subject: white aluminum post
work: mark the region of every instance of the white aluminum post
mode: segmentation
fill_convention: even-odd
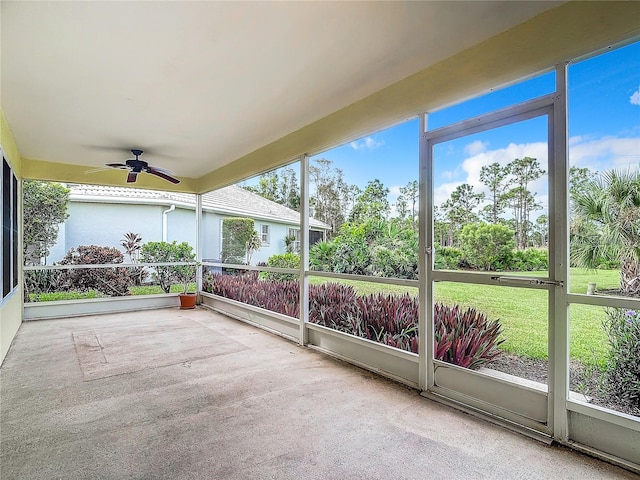
[[[432,182],[433,162],[431,143],[427,141],[426,135],[427,123],[427,114],[420,115],[419,166],[419,298],[419,388],[424,391],[430,389],[434,384],[433,344],[434,340],[433,323],[433,292],[432,277],[434,246],[433,248],[433,215],[432,211],[433,199],[433,186]]]
[[[305,153],[300,160],[300,272],[299,276],[300,294],[300,306],[299,310],[300,320],[300,326],[299,341],[300,345],[306,345],[308,342],[308,332],[307,325],[309,314],[309,293],[307,273],[309,269],[309,164],[309,156]]]
[[[569,391],[569,321],[567,295],[569,287],[568,269],[569,247],[568,222],[569,215],[568,190],[568,156],[567,85],[566,80],[567,66],[564,62],[556,67],[556,96],[554,101],[553,116],[549,123],[549,152],[550,156],[549,169],[549,210],[550,214],[549,237],[549,279],[564,282],[562,287],[550,287],[549,294],[549,413],[550,428],[555,439],[565,443],[569,439],[567,403]]]
[[[198,263],[196,279],[196,292],[202,292],[202,268],[201,264],[202,260],[202,232],[203,228],[202,215],[202,194],[196,194],[195,229],[196,227],[196,260]]]

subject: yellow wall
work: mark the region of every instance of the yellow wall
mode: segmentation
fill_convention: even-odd
[[[18,289],[0,305],[0,365],[6,356],[22,321],[22,269],[19,269]],[[0,109],[0,145],[4,156],[8,161],[19,180],[21,180],[21,159],[16,145],[10,130]],[[22,250],[21,246],[22,234],[20,230],[19,261],[22,262]],[[19,210],[19,228],[22,229],[21,207]]]

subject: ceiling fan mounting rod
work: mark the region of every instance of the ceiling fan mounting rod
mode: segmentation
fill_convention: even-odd
[[[143,150],[139,149],[132,149],[131,151],[133,155],[137,157],[143,154]]]

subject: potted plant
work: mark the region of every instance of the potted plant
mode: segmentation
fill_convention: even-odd
[[[174,267],[175,276],[181,283],[183,287],[182,291],[179,295],[181,309],[191,309],[195,308],[197,297],[197,293],[194,291],[190,292],[190,285],[196,281],[196,275],[198,264],[194,264],[178,266]],[[182,261],[188,261],[187,259]]]
[[[172,243],[162,242],[149,242],[143,245],[141,251],[141,257],[144,263],[192,262],[190,265],[178,265],[174,266],[168,265],[155,266],[153,276],[158,282],[165,293],[170,293],[173,282],[182,284],[182,291],[179,295],[181,304],[181,308],[195,308],[196,293],[188,291],[191,283],[195,281],[196,275],[197,264],[193,263],[195,259],[195,254],[191,246],[186,242],[178,243],[174,241]]]

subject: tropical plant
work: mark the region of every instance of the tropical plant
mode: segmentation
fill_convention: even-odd
[[[174,240],[172,243],[164,242],[148,242],[141,246],[140,259],[145,263],[193,262],[195,259],[195,255],[191,246],[186,242],[178,243]],[[196,269],[196,265],[177,265],[173,266],[155,266],[153,276],[165,293],[169,293],[173,282],[179,282],[183,284],[183,290],[186,294],[190,284],[195,280]]]
[[[252,234],[247,241],[246,246],[246,255],[247,263],[250,264],[252,255],[254,252],[261,248],[262,244],[260,237],[257,231],[255,229]]]
[[[620,261],[620,290],[626,295],[640,295],[640,170],[628,171],[609,170],[589,181],[587,187],[575,193],[571,235],[571,259],[574,265],[589,268],[596,268],[605,261]]]
[[[317,270],[363,275],[370,275],[413,279],[417,278],[418,262],[418,234],[413,228],[410,218],[403,220],[396,218],[390,220],[371,218],[362,223],[349,223],[343,224],[338,235],[328,242],[319,242],[310,249],[310,265],[312,269]]]
[[[297,318],[299,314],[299,286],[297,281],[286,281],[276,282],[259,280],[252,271],[237,275],[228,275],[216,273],[205,276],[203,280],[203,290],[210,293],[286,315]]]
[[[284,237],[285,249],[286,253],[295,254],[296,252],[295,243],[296,245],[296,236],[292,235],[288,235]]]
[[[321,241],[312,246],[309,251],[309,255],[310,269],[318,271],[333,271],[335,256],[337,245],[334,241]]]
[[[140,250],[142,243],[142,238],[140,234],[128,232],[124,234],[121,245],[125,250],[125,252],[129,257],[130,263],[138,263]],[[145,267],[135,267],[130,270],[131,276],[134,282],[137,286],[141,285],[147,274]]]
[[[434,358],[466,368],[476,369],[498,356],[502,352],[497,347],[505,340],[498,340],[501,333],[501,325],[498,320],[489,321],[485,315],[470,307],[464,311],[457,305],[452,307],[437,303],[434,307],[435,324],[434,329],[435,344],[434,349]]]
[[[125,233],[121,242],[122,247],[125,249],[125,252],[129,257],[131,263],[135,263],[138,260],[140,248],[141,250],[142,239],[141,235],[131,232]]]
[[[418,300],[410,295],[379,294],[357,295],[353,286],[328,282],[324,284],[309,286],[309,321],[330,328],[414,353],[418,353]],[[499,321],[488,321],[486,316],[472,309],[463,311],[457,306],[435,305],[435,345],[436,359],[474,369],[486,364],[502,352],[498,349],[501,329]],[[274,282],[261,280],[254,275],[231,276],[215,274],[207,277],[203,283],[204,290],[221,296],[297,318],[299,314],[299,281]]]

